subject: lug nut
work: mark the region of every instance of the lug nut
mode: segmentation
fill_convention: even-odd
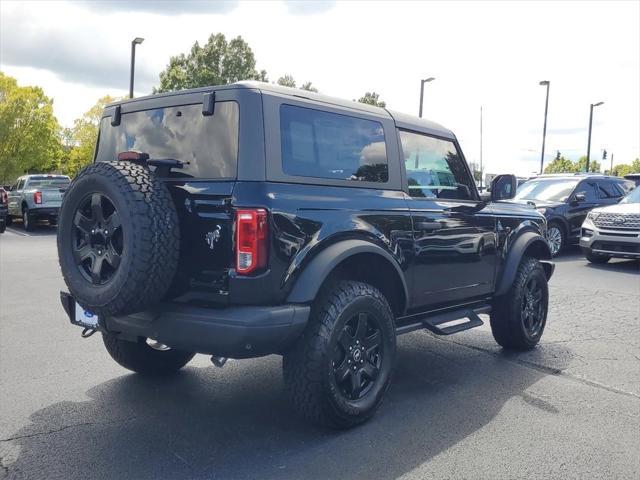
[[[351,362],[350,358],[348,361],[348,364],[352,363]]]

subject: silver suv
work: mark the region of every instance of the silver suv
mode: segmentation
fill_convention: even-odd
[[[593,263],[606,263],[611,258],[633,258],[640,259],[640,188],[636,188],[628,194],[617,204],[605,207],[593,209],[587,216],[581,228],[580,245],[588,260]]]
[[[56,224],[63,194],[70,184],[70,177],[62,175],[38,174],[19,177],[11,187],[8,193],[8,212],[7,223],[10,224],[12,217],[22,217],[25,230],[32,230],[35,226],[36,221],[41,218],[47,218],[51,224]]]

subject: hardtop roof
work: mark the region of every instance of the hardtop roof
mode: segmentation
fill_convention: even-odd
[[[204,93],[214,91],[243,88],[248,89],[258,90],[265,95],[271,94],[309,100],[366,112],[393,119],[399,128],[420,131],[445,138],[456,139],[452,131],[434,122],[403,113],[390,110],[384,108],[321,94],[309,91],[256,81],[242,81],[231,84],[207,87],[202,87],[139,97],[132,99],[126,99],[110,103],[105,108],[117,105],[127,104],[154,99],[179,95],[186,95],[200,92]]]

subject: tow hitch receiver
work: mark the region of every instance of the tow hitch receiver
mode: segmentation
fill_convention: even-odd
[[[61,303],[72,324],[84,327],[82,334],[83,338],[87,338],[97,331],[101,329],[98,315],[86,310],[78,304],[70,294],[66,292],[60,292]]]

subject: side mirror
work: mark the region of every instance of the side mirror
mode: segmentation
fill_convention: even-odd
[[[490,191],[491,195],[490,198],[492,202],[514,198],[516,193],[517,183],[516,175],[508,174],[503,175],[498,175],[491,181]]]
[[[578,192],[580,193],[576,193],[576,194],[573,201],[577,203],[586,201],[586,194],[583,192]]]

